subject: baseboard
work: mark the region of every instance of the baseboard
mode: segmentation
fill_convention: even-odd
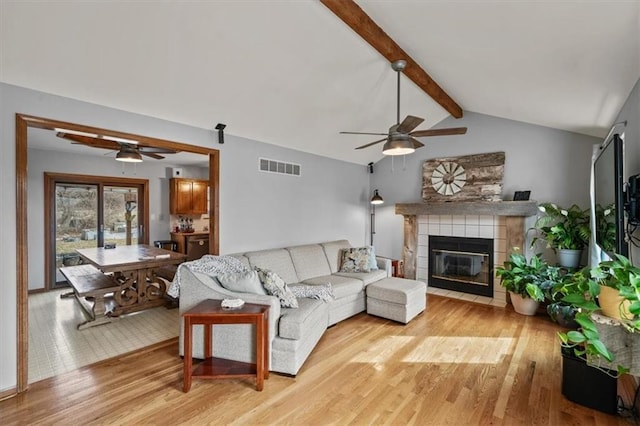
[[[14,397],[18,394],[17,392],[17,388],[14,387],[14,388],[7,389],[3,391],[0,391],[0,401],[3,401],[10,398]]]

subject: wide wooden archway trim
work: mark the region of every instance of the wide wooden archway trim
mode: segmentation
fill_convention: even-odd
[[[17,297],[17,385],[16,392],[20,393],[28,389],[28,253],[27,195],[28,127],[51,130],[57,128],[137,140],[145,145],[198,154],[208,155],[209,161],[210,203],[209,232],[210,254],[219,254],[219,181],[220,155],[218,150],[167,140],[62,121],[16,113],[15,130],[16,154],[16,259]]]
[[[407,64],[403,73],[430,97],[439,104],[455,118],[462,118],[463,110],[429,75],[417,62],[413,59],[379,26],[352,0],[320,0],[324,5],[390,62],[402,59],[406,60]]]

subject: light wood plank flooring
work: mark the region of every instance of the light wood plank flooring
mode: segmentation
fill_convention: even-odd
[[[524,317],[511,310],[429,295],[427,311],[405,326],[362,313],[329,329],[295,378],[271,373],[263,392],[256,392],[253,380],[195,380],[189,394],[182,393],[182,363],[177,354],[176,339],[151,347],[143,352],[128,354],[33,384],[28,392],[0,403],[0,424],[341,424],[380,424],[461,425],[472,424],[627,425],[628,420],[582,407],[567,400],[561,394],[561,359],[555,333],[559,328],[544,316]]]

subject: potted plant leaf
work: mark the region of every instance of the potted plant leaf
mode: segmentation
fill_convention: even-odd
[[[500,279],[501,284],[510,294],[511,301],[516,312],[525,315],[534,315],[538,308],[540,302],[544,300],[543,286],[551,284],[546,278],[546,269],[548,265],[545,261],[538,256],[534,256],[528,261],[524,255],[515,250],[504,263],[504,267],[496,267],[496,274]]]
[[[559,265],[572,269],[578,267],[582,250],[588,245],[590,236],[590,218],[588,209],[581,209],[576,203],[567,209],[552,203],[543,203],[539,205],[539,209],[543,214],[539,216],[531,229],[537,231],[538,235],[532,239],[531,247],[535,245],[540,241],[546,241],[546,247],[553,249],[557,253]]]
[[[549,302],[547,306],[547,312],[552,320],[565,328],[572,329],[577,329],[579,326],[575,319],[576,314],[579,312],[577,307],[564,299],[568,296],[577,294],[580,297],[588,291],[589,272],[588,267],[574,272],[567,271],[559,267],[549,267],[549,274],[554,283],[545,295]]]

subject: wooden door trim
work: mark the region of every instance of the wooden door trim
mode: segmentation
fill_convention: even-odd
[[[17,321],[17,379],[16,394],[28,390],[28,271],[27,206],[27,169],[28,127],[51,130],[59,128],[137,140],[147,145],[199,154],[208,155],[209,159],[209,178],[211,183],[209,228],[210,236],[210,254],[219,254],[219,160],[220,154],[218,150],[167,140],[73,123],[57,120],[16,113],[15,121],[16,171],[16,283],[17,290],[16,297],[17,307],[16,311]]]
[[[114,186],[137,187],[141,189],[142,204],[144,208],[141,216],[138,212],[139,223],[143,226],[144,231],[142,239],[138,239],[141,244],[149,244],[149,179],[104,176],[48,172],[44,172],[44,204],[45,232],[44,239],[45,265],[45,289],[51,289],[53,266],[51,263],[53,257],[51,256],[52,240],[55,234],[54,230],[55,222],[55,206],[51,203],[55,194],[55,184],[63,182],[69,182],[75,184],[84,184],[95,185],[99,188],[106,186]]]

